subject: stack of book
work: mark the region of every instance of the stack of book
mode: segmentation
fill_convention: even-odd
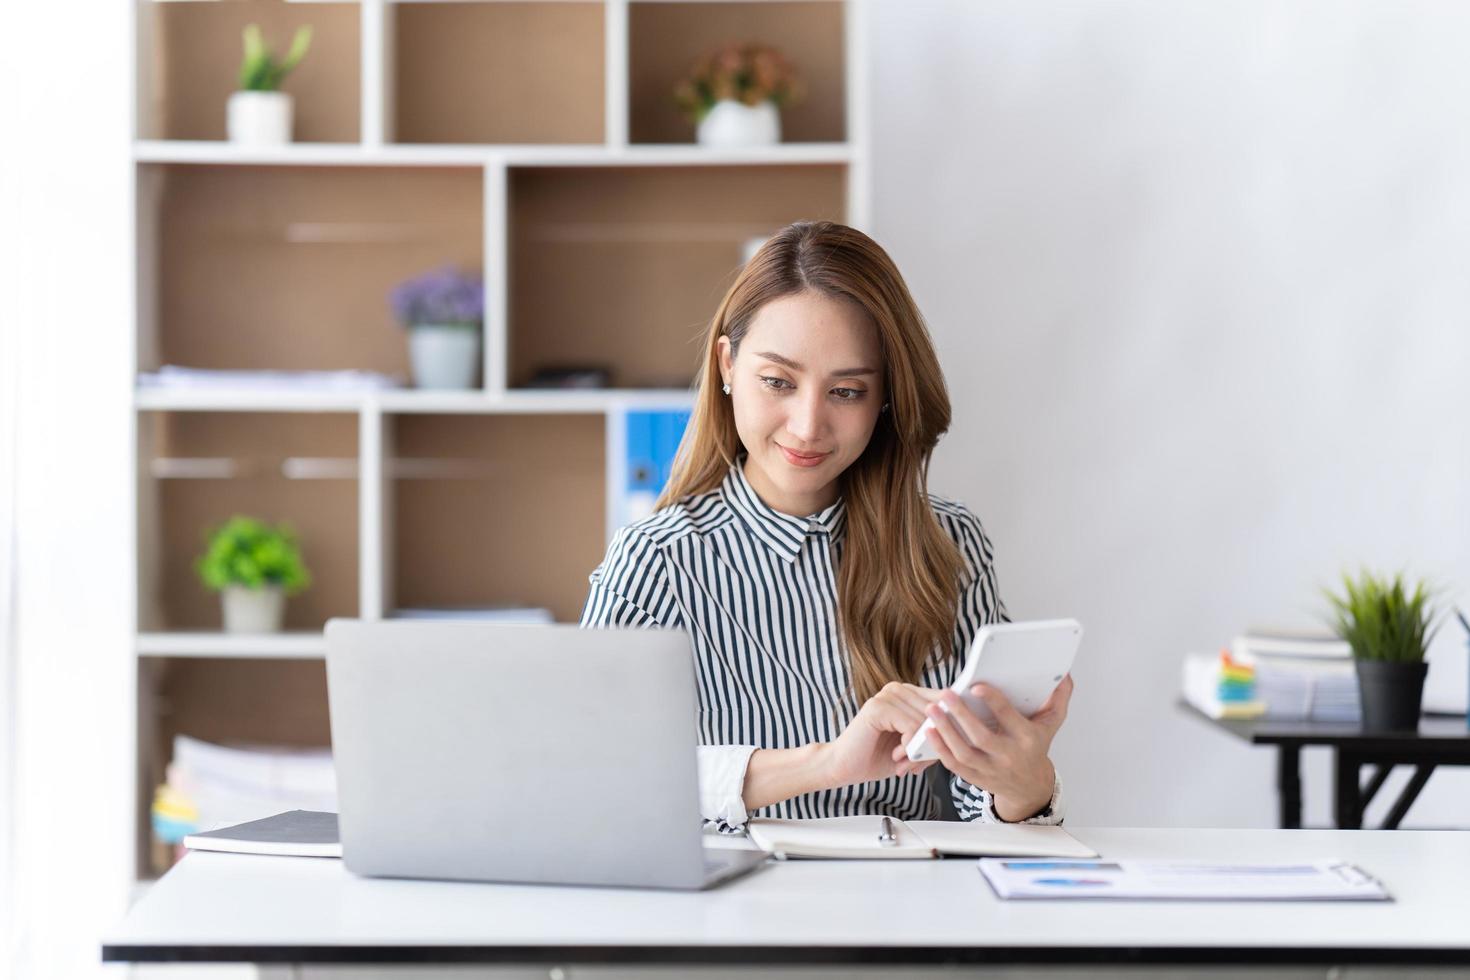
[[[1236,637],[1232,644],[1234,659],[1255,668],[1255,696],[1265,704],[1265,717],[1274,720],[1303,720],[1355,724],[1361,720],[1358,685],[1349,644],[1329,634],[1257,630]]]
[[[165,784],[157,789],[152,812],[154,837],[161,846],[155,861],[166,867],[177,853],[176,846],[189,834],[253,820],[294,809],[333,811],[337,809],[335,773],[329,749],[304,749],[258,746],[220,746],[179,734],[174,740],[172,761],[167,766]]]

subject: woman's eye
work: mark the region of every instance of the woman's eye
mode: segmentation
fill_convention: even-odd
[[[840,400],[853,401],[859,400],[866,393],[864,390],[840,387],[832,389],[832,393]]]
[[[766,386],[774,390],[786,390],[795,387],[789,382],[780,378],[765,376],[760,376],[761,382]]]

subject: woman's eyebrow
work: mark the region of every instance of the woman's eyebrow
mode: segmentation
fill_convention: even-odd
[[[757,352],[756,356],[776,363],[795,371],[800,371],[804,370],[803,366],[795,361],[773,352]],[[872,375],[878,373],[875,368],[867,367],[858,367],[831,372],[830,377],[847,377],[867,375]]]

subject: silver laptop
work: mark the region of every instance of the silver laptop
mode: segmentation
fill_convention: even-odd
[[[763,852],[704,848],[698,804],[696,705],[691,648],[686,634],[676,630],[585,630],[570,626],[405,621],[367,622],[338,619],[326,624],[329,701],[344,860],[349,871],[374,876],[700,889],[728,879],[762,864]]]

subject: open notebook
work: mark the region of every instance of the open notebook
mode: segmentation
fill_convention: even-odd
[[[916,859],[947,855],[1015,857],[1096,858],[1098,853],[1081,843],[1059,826],[921,820],[911,821],[891,820],[897,844],[888,847],[880,842],[881,816],[857,816],[802,820],[754,819],[747,826],[749,836],[760,848],[781,858]]]

